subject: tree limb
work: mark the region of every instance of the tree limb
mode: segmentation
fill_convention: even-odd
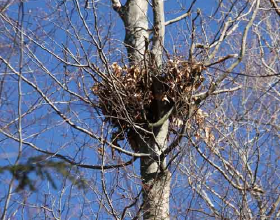
[[[254,21],[258,12],[260,3],[260,0],[257,0],[256,3],[256,7],[254,12],[253,13],[251,18],[246,26],[242,36],[241,45],[239,56],[235,62],[225,71],[225,73],[220,76],[216,81],[211,83],[209,89],[201,98],[201,99],[205,99],[215,91],[215,90],[220,84],[232,71],[242,60],[245,54],[246,48],[246,44],[249,30],[253,24]],[[208,57],[211,57],[209,60],[213,59],[212,58],[211,55],[214,56],[215,52],[216,49],[217,51],[217,45],[216,48],[214,50],[214,52]],[[220,38],[219,41],[221,41],[221,39],[224,39],[225,33],[222,33]],[[227,23],[226,22],[225,26],[229,25],[229,22],[233,22],[229,20],[227,25]]]
[[[209,67],[225,61],[226,60],[232,58],[237,58],[238,56],[238,54],[229,54],[225,56],[220,58],[216,61],[212,63],[205,65],[205,67]]]
[[[137,159],[138,159],[138,157],[134,157],[130,160],[124,163],[120,164],[105,165],[103,166],[99,165],[95,165],[83,164],[75,162],[73,159],[55,152],[51,152],[46,150],[41,149],[32,143],[26,141],[22,141],[22,143],[31,147],[37,151],[44,154],[49,156],[52,157],[60,159],[72,165],[79,167],[90,169],[95,169],[99,170],[104,169],[109,169],[118,168],[130,165]],[[4,131],[0,128],[0,131],[6,136],[18,142],[20,141],[19,138],[17,138],[10,134]]]
[[[224,89],[215,91],[211,94],[215,95],[223,93],[231,92],[236,91],[242,88],[242,86],[238,86],[236,87],[228,89]],[[193,96],[195,98],[199,98],[205,95],[206,92],[202,92],[204,93],[200,93]]]
[[[167,26],[174,23],[179,21],[185,18],[190,16],[190,14],[192,13],[188,12],[184,14],[175,18],[165,22],[165,26]]]
[[[276,2],[274,1],[276,0],[270,0],[270,2],[278,15],[279,17],[280,15],[280,9]]]
[[[280,202],[280,194],[277,199],[272,205],[272,206],[268,212],[267,215],[267,217],[269,217],[273,214]]]
[[[159,127],[164,124],[165,121],[168,120],[169,116],[170,116],[174,109],[174,105],[163,117],[156,122],[154,123],[148,123],[148,127],[151,128],[155,127]]]
[[[39,93],[40,95],[55,112],[69,125],[75,129],[90,136],[91,137],[99,141],[103,144],[105,143],[109,145],[110,147],[123,153],[130,156],[140,157],[142,156],[147,157],[145,156],[150,156],[149,154],[137,153],[131,152],[114,145],[103,138],[99,137],[95,134],[89,131],[89,130],[79,126],[70,120],[66,115],[61,112],[58,108],[44,93],[39,87],[32,82],[27,79],[26,77],[22,76],[22,80],[25,82]],[[0,60],[1,60],[7,65],[9,69],[15,73],[18,77],[20,75],[10,64],[10,63],[1,56],[0,55]],[[2,128],[0,130],[3,132]]]

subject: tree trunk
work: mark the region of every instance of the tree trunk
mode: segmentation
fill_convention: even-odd
[[[143,200],[142,211],[144,220],[169,220],[169,202],[171,173],[166,168],[166,159],[160,159],[160,154],[166,149],[169,123],[167,119],[162,125],[152,129],[154,135],[138,135],[137,139],[137,143],[140,152],[151,154],[151,158],[141,158],[141,172],[143,187],[142,193]],[[148,19],[147,15],[148,7],[148,1],[144,0],[128,0],[124,6],[121,6],[119,2],[115,0],[113,3],[114,10],[118,11],[124,23],[126,34],[124,42],[127,49],[130,65],[139,65],[143,64],[147,50],[149,36],[148,29]],[[153,38],[150,60],[159,70],[161,68],[162,60],[162,48],[164,41],[164,21],[163,0],[152,0],[154,17]],[[152,114],[156,120],[160,120],[166,113],[163,101],[159,100],[155,100],[156,107],[153,110]],[[157,83],[154,76],[153,91],[153,92],[157,94],[162,92],[160,83]],[[153,77],[152,69],[150,75]]]
[[[145,0],[128,0],[126,4],[122,7],[120,11],[120,15],[124,23],[126,33],[124,42],[127,49],[128,55],[129,60],[131,65],[136,64],[142,62],[144,57],[145,49],[145,39],[149,39],[148,28],[148,18],[147,20],[148,2]]]
[[[169,219],[169,205],[170,187],[171,175],[166,166],[166,158],[162,159],[159,157],[162,152],[166,149],[169,126],[169,120],[166,120],[162,125],[153,129],[154,137],[150,138],[151,140],[148,146],[147,152],[154,156],[151,158],[141,158],[141,173],[143,180],[143,200],[144,204],[143,208],[144,214],[143,213],[144,219],[152,220],[158,220]],[[153,29],[153,43],[151,53],[151,62],[155,64],[157,70],[160,70],[162,65],[162,49],[164,42],[165,27],[163,0],[153,0]],[[165,102],[160,99],[156,101],[156,110],[153,113],[157,122],[165,115],[169,109],[165,106]],[[153,92],[156,97],[161,97],[163,90],[163,86],[161,82],[154,77],[153,86]],[[158,155],[158,160],[156,162],[155,159]]]
[[[161,161],[161,159],[155,160],[156,156],[159,156],[162,151],[166,148],[166,142],[168,130],[169,122],[168,120],[160,127],[154,129],[154,138],[150,138],[148,141],[149,145],[140,145],[144,148],[142,150],[146,153],[150,153],[154,158],[141,158],[141,173],[143,185],[143,219],[148,220],[158,220],[169,219],[169,206],[170,184],[171,176],[170,172],[166,168],[166,160]]]

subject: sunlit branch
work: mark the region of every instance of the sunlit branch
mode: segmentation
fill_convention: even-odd
[[[208,63],[207,61],[205,65],[208,65],[215,56],[224,40],[227,38],[225,37],[231,36],[234,31],[239,27],[239,23],[238,22],[251,13],[254,7],[255,7],[255,11],[254,11],[252,16],[250,20],[245,28],[245,30],[243,34],[243,38],[245,33],[247,39],[247,33],[246,29],[251,27],[258,11],[259,7],[259,1],[257,0],[253,2],[252,5],[249,10],[245,13],[241,15],[234,19],[230,17],[228,19],[225,23],[225,24],[218,40],[211,45],[210,44],[210,48],[214,47],[214,49],[210,55],[208,57]],[[233,23],[237,23],[231,27],[230,27]],[[241,52],[242,50],[242,45],[241,47]],[[242,41],[243,44],[243,39]]]
[[[16,1],[14,0],[6,0],[5,4],[0,8],[0,13],[4,13],[9,7],[11,5]]]
[[[238,90],[242,88],[242,86],[238,86],[236,87],[227,89],[217,90],[212,93],[214,95],[220,94],[223,93],[233,92]],[[202,92],[204,93],[201,93],[193,95],[194,98],[198,98],[203,97],[205,96],[206,92]]]
[[[210,60],[207,62],[211,62],[211,61],[215,56],[217,52],[220,47],[221,44],[225,38],[228,31],[228,29],[230,25],[233,21],[231,20],[227,20],[229,21],[225,22],[225,24],[220,36],[218,41],[215,43],[216,45],[212,53],[208,56],[208,60]],[[206,66],[210,64],[206,63],[205,66],[206,64]]]
[[[174,23],[179,21],[185,18],[190,16],[191,14],[192,13],[188,12],[184,14],[175,18],[165,22],[165,26],[167,26]]]
[[[241,46],[239,56],[235,62],[228,68],[227,69],[224,74],[223,74],[214,82],[212,82],[210,86],[208,91],[200,98],[203,99],[204,99],[214,92],[215,90],[220,84],[231,72],[242,60],[244,56],[246,49],[246,43],[249,30],[253,24],[253,22],[255,19],[259,9],[260,1],[261,0],[256,0],[256,6],[251,18],[247,24],[243,33],[241,42]],[[222,37],[223,39],[225,34],[224,32],[220,38],[221,41]],[[227,21],[226,26],[230,24],[228,23],[232,21]],[[214,52],[216,49],[215,47],[215,49]]]
[[[228,55],[227,55],[218,59],[218,60],[212,63],[204,65],[206,66],[204,67],[209,67],[225,61],[228,59],[233,58],[237,58],[238,56],[238,54],[230,54]]]
[[[191,11],[197,0],[193,0],[189,8],[186,13],[182,15],[170,20],[166,22],[165,21],[165,26],[167,26],[174,23],[179,21],[185,18],[190,16],[191,15]]]
[[[277,199],[272,205],[270,209],[270,211],[269,209],[266,215],[267,217],[271,217],[271,216],[274,212],[280,203],[280,194]]]
[[[258,38],[258,42],[260,47],[259,46],[260,50],[260,53],[262,62],[265,67],[271,72],[273,73],[271,74],[268,75],[280,75],[280,73],[277,73],[276,70],[275,70],[266,63],[265,58],[264,60],[265,55],[262,43],[261,42],[261,34],[256,30],[255,32]]]
[[[242,191],[245,189],[237,183],[234,183],[231,177],[230,178],[222,168],[207,157],[208,156],[204,154],[197,144],[195,144],[193,140],[190,137],[189,139],[190,141],[197,151],[201,156],[204,160],[205,160],[218,171],[219,171],[224,178],[236,189]]]
[[[208,206],[215,216],[219,216],[218,212],[215,207],[205,190],[203,190],[201,185],[203,184],[201,183],[197,183],[193,184],[190,177],[189,176],[188,180],[191,186],[196,193],[206,202]]]

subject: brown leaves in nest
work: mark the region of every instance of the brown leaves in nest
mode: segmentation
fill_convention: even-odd
[[[99,97],[99,105],[105,117],[111,121],[115,125],[124,129],[128,128],[129,120],[140,123],[143,122],[142,113],[150,105],[150,101],[152,100],[151,83],[148,82],[146,70],[140,68],[136,66],[128,67],[127,66],[121,67],[116,63],[111,64],[112,78],[110,84],[100,83],[95,84],[91,89],[93,93]]]
[[[200,86],[203,80],[201,73],[204,69],[203,65],[199,63],[191,64],[186,61],[174,60],[168,60],[161,70],[152,66],[145,67],[143,66],[133,66],[129,67],[125,66],[122,67],[116,62],[111,65],[111,71],[112,75],[110,82],[97,83],[92,88],[92,92],[99,97],[99,106],[105,116],[116,126],[125,129],[129,127],[130,122],[137,123],[144,123],[151,119],[150,115],[153,115],[151,104],[156,101],[166,102],[167,104],[179,106],[176,110],[181,109],[178,115],[186,115],[188,107],[179,107],[184,105],[188,106],[188,99],[193,91],[199,89]],[[160,93],[154,94],[153,91],[153,84],[155,81],[160,82],[162,89]]]
[[[196,113],[195,118],[196,123],[198,126],[198,128],[195,135],[197,139],[202,139],[209,147],[213,146],[215,139],[215,137],[211,129],[211,127],[207,126],[206,119],[208,116],[208,114],[202,110],[200,109],[198,109]]]
[[[172,98],[172,100],[176,101],[181,98],[185,97],[193,91],[198,89],[203,81],[204,79],[201,74],[201,73],[204,69],[203,65],[200,63],[190,64],[190,63],[186,61],[174,60],[169,60],[163,72],[164,72],[165,80],[163,80],[167,83],[168,87],[168,97]]]

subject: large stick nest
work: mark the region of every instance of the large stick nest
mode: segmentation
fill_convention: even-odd
[[[111,66],[111,71],[109,83],[101,82],[95,84],[92,88],[93,93],[99,97],[99,106],[107,120],[111,122],[113,126],[126,130],[136,123],[145,124],[155,121],[154,114],[154,104],[159,101],[165,103],[169,108],[175,105],[175,111],[173,111],[173,118],[179,119],[187,114],[188,108],[190,101],[191,94],[195,91],[199,90],[204,79],[203,78],[201,73],[204,68],[202,64],[198,63],[190,63],[186,61],[181,61],[177,59],[175,61],[171,60],[165,63],[161,69],[155,67],[151,65],[147,66],[144,65],[140,66],[135,65],[130,67],[125,66],[121,66],[117,63],[113,63]],[[161,92],[155,92],[153,84],[156,82],[161,84]]]

